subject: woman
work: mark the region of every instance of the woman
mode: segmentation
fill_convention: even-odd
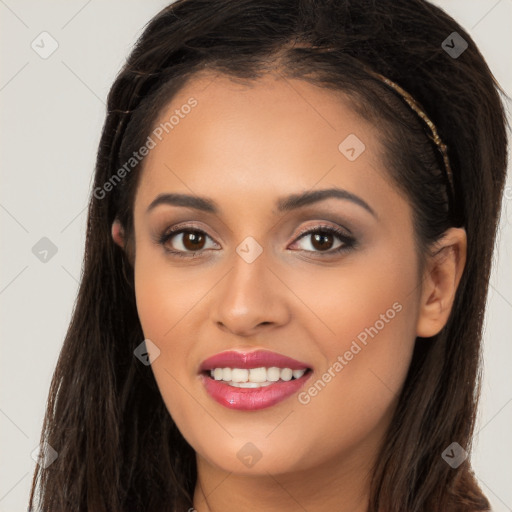
[[[255,0],[178,0],[151,20],[111,88],[90,203],[84,271],[75,310],[52,383],[41,439],[59,454],[51,464],[37,467],[29,503],[32,509],[38,481],[40,510],[148,511],[291,510],[358,512],[485,511],[490,507],[471,470],[469,458],[478,397],[482,325],[492,254],[506,171],[505,118],[496,82],[470,36],[441,10],[422,0],[373,1]]]

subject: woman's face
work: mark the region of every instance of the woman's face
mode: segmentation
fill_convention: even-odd
[[[301,81],[266,77],[246,86],[219,75],[198,75],[177,94],[155,124],[134,206],[136,302],[144,334],[160,352],[148,345],[154,359],[151,366],[168,411],[203,464],[239,474],[291,473],[348,461],[364,470],[382,440],[410,363],[418,325],[420,286],[410,207],[387,176],[376,129],[353,112],[345,96]],[[218,369],[213,379],[200,370],[205,359],[226,351],[245,353],[258,350],[272,351],[270,359],[218,361],[205,367]],[[295,369],[310,369],[291,381],[289,370],[248,370],[255,367],[291,368],[293,364],[275,359],[278,354],[298,361]],[[203,199],[204,209],[171,201],[169,193]],[[230,373],[232,381],[264,380],[267,385],[251,388],[229,385]],[[319,200],[286,200],[310,193]],[[338,195],[315,196],[319,191],[338,189]],[[181,231],[166,238],[173,227]]]

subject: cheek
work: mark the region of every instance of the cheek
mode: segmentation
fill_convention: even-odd
[[[191,348],[190,341],[197,337],[194,331],[198,325],[193,322],[193,309],[200,301],[206,292],[195,279],[191,281],[189,273],[172,270],[163,262],[149,253],[146,259],[142,249],[135,264],[135,290],[138,314],[145,338],[151,340],[160,350],[158,357],[151,363],[151,368],[166,407],[178,427],[187,440],[192,443],[197,443],[192,433],[191,425],[202,424],[204,411],[190,396],[191,386],[191,376],[194,371],[190,358]]]
[[[350,266],[350,273],[345,269],[336,270],[329,274],[311,273],[301,289],[296,289],[297,295],[309,297],[308,303],[327,328],[317,331],[316,342],[324,360],[316,375],[298,397],[299,403],[326,427],[325,436],[332,435],[343,446],[355,442],[354,437],[362,438],[383,421],[391,413],[408,371],[414,347],[416,322],[418,310],[417,298],[418,282],[414,254],[399,259],[393,251],[388,250],[360,258]],[[319,327],[318,319],[311,315],[309,331],[311,339],[315,339],[313,324]],[[320,440],[316,447],[324,446],[327,454],[329,448],[328,443]]]
[[[158,251],[157,251],[140,246],[135,263],[135,293],[138,313],[143,330],[146,337],[165,344],[169,342],[175,332],[179,329],[181,321],[194,306],[198,304],[205,292],[205,280],[201,277],[192,277],[193,271],[186,271],[171,267]]]
[[[313,460],[321,460],[330,456],[332,452],[352,452],[350,447],[365,446],[371,451],[379,434],[383,436],[391,420],[402,387],[408,371],[414,345],[414,334],[410,317],[415,310],[405,303],[401,308],[389,309],[388,324],[383,320],[375,320],[370,311],[357,315],[354,308],[350,327],[340,323],[334,325],[341,332],[351,332],[339,338],[336,344],[326,343],[328,362],[317,373],[298,396],[298,413],[294,419],[298,420],[296,425],[287,425],[292,429],[302,429],[300,418],[313,417],[317,428],[310,429],[308,442],[303,442],[308,448],[305,458]],[[377,307],[374,312],[382,311]]]
[[[169,410],[174,415],[173,409],[180,408],[179,403],[191,400],[189,394],[183,391],[183,386],[188,389],[191,376],[195,375],[198,358],[195,340],[205,338],[200,333],[201,323],[198,318],[204,323],[204,313],[203,308],[205,296],[218,280],[218,273],[203,267],[188,268],[171,265],[159,251],[140,242],[135,263],[135,290],[137,309],[144,336],[155,344],[160,351],[158,358],[152,363],[151,367]]]
[[[322,337],[318,347],[328,357],[326,362],[332,363],[337,356],[349,350],[353,341],[357,340],[362,347],[369,348],[372,340],[379,341],[371,344],[374,348],[367,354],[385,350],[393,353],[405,347],[408,351],[415,336],[415,329],[418,307],[420,284],[417,280],[417,265],[413,249],[396,249],[401,245],[391,242],[384,246],[353,254],[337,267],[311,267],[308,271],[300,272],[293,270],[284,278],[289,282],[294,282],[293,291],[308,307],[309,313],[303,308],[304,313],[297,320],[308,332],[306,337],[313,340]],[[383,361],[388,358],[379,352],[379,357],[383,357]],[[293,276],[291,272],[298,274]]]

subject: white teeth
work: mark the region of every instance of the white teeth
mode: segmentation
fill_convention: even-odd
[[[295,379],[302,377],[306,370],[293,370],[292,374]]]
[[[232,371],[231,368],[227,367],[223,369],[222,378],[222,380],[227,381],[231,381],[231,375]]]
[[[289,368],[285,368],[281,370],[281,379],[285,381],[288,381],[292,379],[292,370]]]
[[[257,388],[267,386],[272,384],[272,382],[267,382],[259,383],[251,382],[239,383],[231,382],[227,382],[227,384],[234,387],[247,388]]]
[[[247,382],[249,379],[249,370],[247,369],[243,369],[233,368],[231,374],[231,381],[236,382]]]
[[[265,386],[280,380],[285,381],[289,381],[293,378],[298,379],[302,377],[306,371],[306,369],[293,370],[289,368],[269,367],[270,368],[261,367],[249,369],[231,368],[228,367],[224,368],[217,368],[210,370],[210,374],[213,379],[226,382],[236,387],[256,387]]]
[[[280,368],[276,367],[271,367],[267,369],[267,377],[269,381],[275,382],[279,380],[281,372]]]
[[[257,383],[261,383],[266,381],[267,379],[267,372],[265,367],[261,367],[257,368],[254,368],[249,370],[249,375],[248,379],[250,382]]]

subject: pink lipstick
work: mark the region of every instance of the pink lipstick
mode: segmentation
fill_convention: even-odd
[[[312,369],[308,364],[277,353],[266,350],[258,350],[250,352],[228,351],[217,354],[203,361],[199,368],[202,383],[210,396],[219,403],[228,408],[242,410],[257,410],[275,405],[297,392],[311,375]]]

